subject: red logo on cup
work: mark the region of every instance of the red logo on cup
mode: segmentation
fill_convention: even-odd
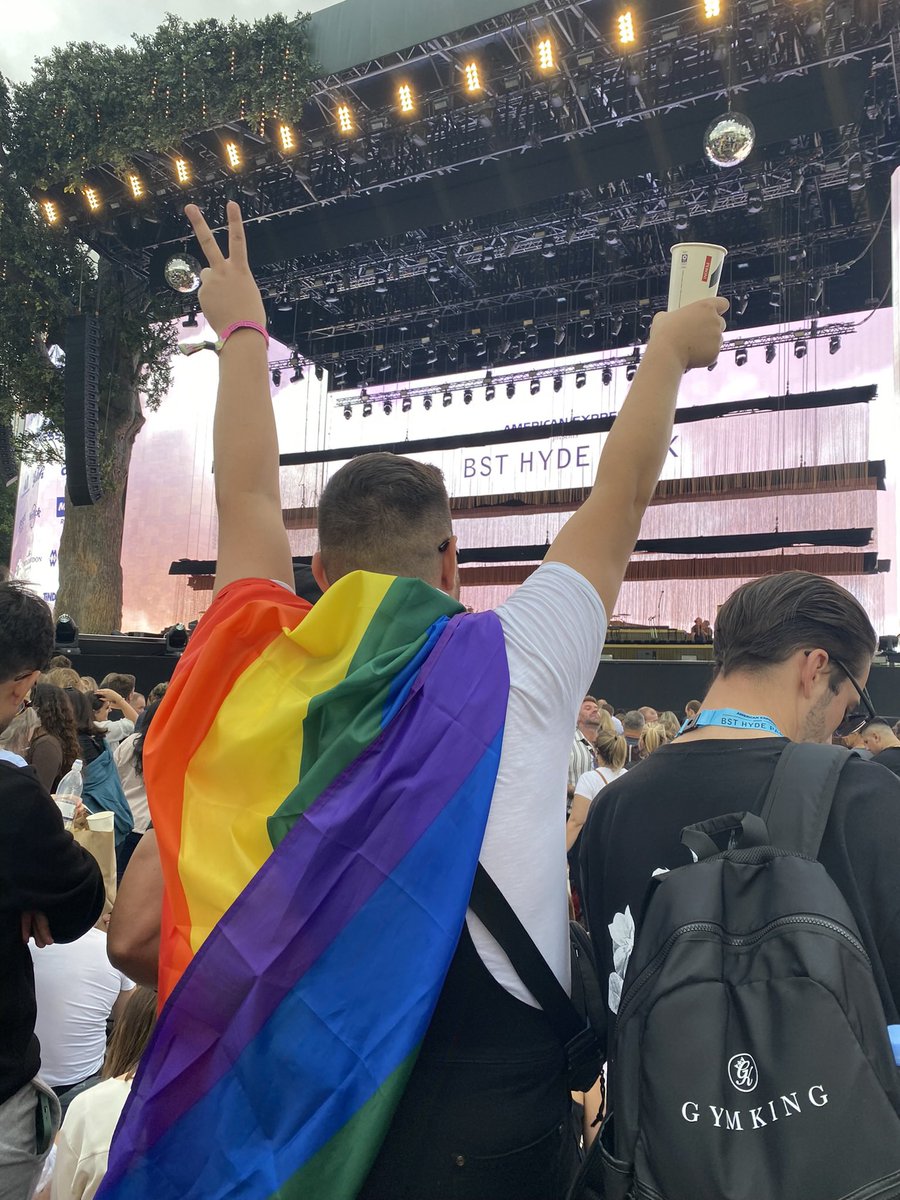
[[[711,268],[712,260],[712,256],[706,256],[705,263],[702,275],[702,280],[704,283],[708,282],[710,269]]]

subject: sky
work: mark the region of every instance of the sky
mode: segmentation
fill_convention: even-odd
[[[277,11],[293,16],[297,11],[312,12],[329,6],[337,0],[273,0],[233,0],[225,10],[219,0],[145,0],[140,4],[123,4],[121,0],[81,0],[76,5],[70,0],[42,0],[38,3],[14,3],[10,0],[3,7],[3,37],[0,46],[0,71],[15,84],[28,79],[34,59],[47,54],[55,47],[71,41],[93,41],[114,44],[128,43],[133,33],[147,34],[160,25],[169,11],[188,21],[214,17],[224,21],[232,16],[249,21]]]

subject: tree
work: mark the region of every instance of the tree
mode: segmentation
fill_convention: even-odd
[[[188,24],[172,16],[151,36],[136,39],[133,46],[112,48],[90,43],[71,44],[36,62],[33,78],[11,93],[0,75],[0,423],[30,412],[45,416],[40,432],[19,437],[20,453],[43,461],[62,458],[63,374],[50,360],[49,346],[64,343],[66,319],[77,312],[96,312],[101,332],[100,408],[102,500],[91,507],[77,508],[68,503],[60,550],[57,610],[73,612],[84,632],[105,632],[120,626],[122,603],[121,553],[125,491],[133,444],[144,422],[144,409],[158,406],[168,388],[176,340],[172,319],[178,310],[174,295],[154,293],[146,279],[116,262],[93,255],[78,235],[78,227],[47,225],[33,197],[51,185],[77,190],[84,184],[86,171],[99,166],[120,173],[137,151],[171,152],[189,134],[239,119],[257,126],[267,112],[298,121],[312,72],[308,54],[307,18],[275,15],[253,23],[204,21]]]

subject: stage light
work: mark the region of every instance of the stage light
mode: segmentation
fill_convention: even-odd
[[[604,240],[606,245],[610,247],[618,247],[621,243],[621,238],[619,228],[616,224],[611,223],[606,226],[604,233]]]
[[[347,373],[347,365],[341,362],[336,362],[333,373],[333,377],[336,382],[342,382],[346,379]]]
[[[482,339],[477,339],[474,343],[474,352],[477,357],[485,357],[487,353],[487,349],[486,342]]]
[[[376,293],[383,294],[387,293],[388,289],[387,282],[387,274],[383,271],[377,271],[375,274],[374,290]]]
[[[586,339],[591,339],[595,336],[596,330],[595,322],[591,320],[583,323],[581,327],[581,335]]]
[[[167,284],[171,289],[182,294],[190,294],[198,290],[201,282],[200,275],[202,269],[198,260],[191,255],[184,253],[178,253],[170,257],[167,261],[164,268],[164,277]]]
[[[703,0],[702,9],[704,20],[711,21],[718,19],[721,15],[722,9],[721,0]]]
[[[452,403],[452,392],[450,388],[446,387],[443,392],[442,401],[444,408],[449,407]]]
[[[430,366],[436,364],[438,360],[438,353],[436,348],[433,346],[428,349],[426,357],[426,365]]]
[[[381,357],[378,369],[382,373],[390,370],[392,366],[391,358],[387,354],[383,354]]]
[[[414,111],[414,103],[412,90],[410,84],[403,84],[399,87],[397,95],[399,107],[401,112],[407,114]]]
[[[481,90],[482,86],[479,67],[477,62],[473,60],[468,63],[465,68],[466,90],[470,93],[474,93]]]
[[[293,383],[299,382],[304,380],[304,373],[301,362],[295,355],[293,358],[293,370],[289,381]]]
[[[189,161],[182,157],[174,159],[174,166],[176,182],[180,185],[188,185],[191,181],[191,171]]]
[[[481,269],[486,272],[493,272],[495,269],[494,251],[492,249],[488,248],[483,251],[481,258]]]
[[[225,143],[224,152],[227,165],[232,170],[239,170],[242,165],[242,158],[239,145],[236,141],[231,140]]]
[[[471,404],[473,398],[473,394],[471,388],[465,388],[463,394],[463,402],[467,405]]]
[[[541,248],[541,252],[542,256],[548,259],[554,258],[556,254],[556,248],[555,241],[552,235],[548,234],[543,237]]]
[[[363,402],[362,409],[362,416],[365,418],[370,416],[372,412],[372,406],[371,402],[367,399]]]
[[[345,419],[348,420],[352,418],[352,407],[349,403],[344,406],[343,414]]]
[[[859,154],[854,154],[848,162],[848,179],[847,186],[849,191],[854,192],[864,190],[866,186],[866,180],[865,171],[862,159]]]
[[[564,325],[555,329],[554,341],[556,347],[562,346],[565,342],[567,334],[567,329]]]
[[[496,391],[494,383],[490,382],[485,387],[485,401],[491,401],[495,398]]]
[[[146,196],[146,190],[140,176],[135,172],[130,172],[127,177],[128,184],[131,190],[133,199],[140,200]]]
[[[281,382],[281,370],[276,367],[271,372],[272,384],[276,387],[280,386]]]
[[[426,411],[430,411],[432,407],[433,399],[431,394],[426,394],[423,398],[423,406]]]
[[[751,215],[755,215],[763,211],[764,201],[762,193],[759,188],[752,188],[747,194],[747,213]]]
[[[49,225],[53,225],[59,222],[60,216],[59,210],[57,204],[51,200],[43,200],[40,205],[45,220]]]
[[[68,655],[80,653],[78,642],[79,636],[78,628],[73,618],[68,614],[64,613],[58,619],[55,626],[54,643],[54,650],[62,652]]]
[[[546,37],[539,41],[537,48],[537,65],[540,71],[548,71],[553,69],[555,65],[552,38]]]
[[[393,407],[391,399],[386,399],[383,403],[383,411],[386,416],[390,416],[392,412]]]
[[[341,133],[346,134],[351,133],[354,129],[351,108],[346,104],[340,104],[337,109],[337,120],[339,129]]]
[[[426,281],[432,284],[440,283],[441,275],[440,269],[437,263],[432,262],[428,266],[426,276]]]
[[[806,340],[802,338],[798,338],[794,345],[794,354],[797,359],[802,359],[806,357],[807,353],[807,344]]]
[[[92,186],[88,186],[83,189],[84,197],[90,211],[95,212],[101,208],[102,201],[98,190]]]
[[[277,310],[280,312],[292,312],[294,305],[287,293],[282,293],[277,300]]]
[[[618,41],[621,46],[628,46],[633,45],[636,41],[636,29],[633,11],[628,9],[619,14],[617,18],[617,25]]]
[[[624,320],[624,316],[620,313],[615,313],[610,319],[610,337],[614,338],[619,336],[621,332]]]
[[[297,142],[294,130],[288,123],[281,123],[278,130],[281,152],[286,155],[294,152],[297,148]]]
[[[740,345],[735,352],[735,362],[738,367],[746,365],[748,358],[748,353],[746,347]]]
[[[675,210],[673,221],[676,232],[684,232],[688,229],[690,221],[689,215],[687,209],[682,207]]]
[[[412,403],[411,396],[407,393],[403,393],[401,399],[401,409],[402,413],[408,413],[411,411]]]
[[[540,378],[536,376],[532,375],[530,379],[530,394],[533,396],[539,393],[541,384]]]
[[[515,394],[516,386],[514,382],[509,382],[506,386],[506,397],[511,400]]]
[[[613,374],[612,368],[605,366],[602,370],[601,377],[603,385],[609,386],[612,382]]]
[[[320,363],[316,363],[314,366],[314,371],[315,377],[317,381],[321,381],[324,376],[324,366]]]
[[[766,346],[765,357],[766,363],[770,365],[775,361],[776,355],[776,348],[774,343],[770,343]]]
[[[533,330],[528,335],[526,339],[527,349],[532,350],[537,348],[539,344],[539,334]]]
[[[829,351],[830,355],[834,355],[840,351],[841,347],[841,339],[839,335],[835,335],[830,338],[829,345]]]
[[[746,313],[749,303],[750,297],[749,292],[744,292],[737,295],[734,302],[734,314],[737,316],[742,316]]]
[[[635,378],[640,362],[640,350],[636,346],[626,367],[626,379],[629,383]]]

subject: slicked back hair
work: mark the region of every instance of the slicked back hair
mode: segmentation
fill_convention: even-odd
[[[331,584],[352,571],[359,570],[419,578],[433,584],[440,569],[438,547],[451,533],[449,500],[440,469],[389,453],[372,453],[352,459],[331,478],[320,497],[318,535],[323,567]]]
[[[44,600],[20,582],[9,580],[0,583],[0,683],[35,670],[44,671],[53,651],[55,629],[50,610]]]
[[[801,571],[790,571],[752,581],[737,589],[720,609],[715,624],[714,645],[715,677],[726,676],[734,671],[758,672],[784,662],[800,650],[821,648],[858,677],[870,663],[877,645],[876,633],[863,607],[847,590],[828,578]],[[831,688],[837,693],[845,678],[838,668],[831,672]]]

